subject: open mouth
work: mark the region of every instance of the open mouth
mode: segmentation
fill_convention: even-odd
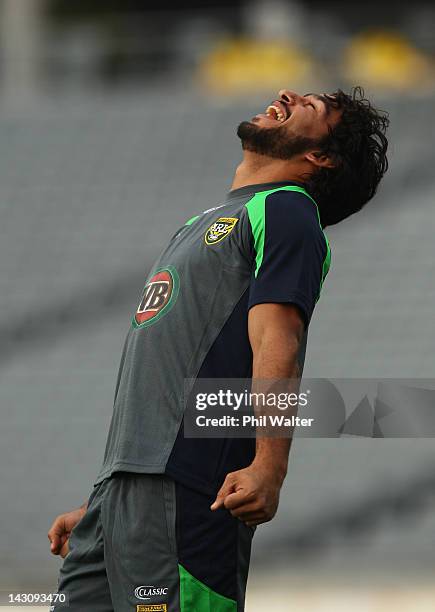
[[[265,112],[267,116],[281,123],[285,121],[291,116],[291,112],[289,108],[284,104],[280,101],[275,101],[270,105],[268,106]]]

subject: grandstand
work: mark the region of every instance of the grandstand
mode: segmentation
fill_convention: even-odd
[[[263,92],[243,97],[212,95],[159,78],[158,85],[139,83],[114,88],[76,83],[72,89],[31,91],[25,100],[6,95],[0,118],[0,263],[1,409],[0,469],[2,490],[0,554],[0,588],[54,589],[59,561],[50,556],[45,535],[54,516],[81,503],[89,492],[102,459],[122,343],[151,263],[162,245],[189,217],[219,202],[228,187],[240,154],[234,126],[259,111],[271,98]],[[329,592],[338,611],[352,598],[352,610],[390,609],[397,592],[404,592],[395,610],[433,610],[431,585],[434,568],[435,445],[431,439],[374,439],[352,438],[295,440],[278,518],[257,531],[247,609],[255,612],[259,602],[275,603],[277,610],[322,611]],[[369,92],[391,115],[391,169],[377,197],[362,213],[327,231],[332,247],[332,266],[311,326],[305,375],[332,378],[433,378],[435,334],[433,278],[435,209],[433,93],[382,91],[377,96],[375,87]],[[375,592],[386,607],[371,608]]]

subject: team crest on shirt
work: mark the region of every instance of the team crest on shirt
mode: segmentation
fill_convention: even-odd
[[[169,311],[174,304],[177,298],[179,290],[179,278],[175,267],[169,266],[168,267],[155,271],[145,285],[140,302],[132,322],[135,327],[146,327],[152,325]]]
[[[225,237],[229,235],[234,228],[239,218],[233,218],[221,217],[214,222],[207,230],[204,238],[207,245],[213,245],[218,243],[222,241]]]
[[[167,604],[156,604],[140,605],[141,604],[137,605],[137,611],[135,612],[167,612]]]

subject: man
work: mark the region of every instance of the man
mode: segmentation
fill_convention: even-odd
[[[350,96],[342,92],[300,95],[284,89],[265,112],[238,126],[244,154],[226,200],[189,220],[175,235],[154,265],[146,283],[124,345],[116,387],[114,409],[103,465],[88,502],[79,509],[57,517],[48,533],[52,552],[66,557],[60,573],[59,591],[68,594],[70,611],[242,612],[254,526],[272,519],[277,510],[280,489],[286,474],[290,440],[276,437],[201,439],[184,437],[184,381],[211,378],[287,379],[301,376],[308,326],[330,263],[330,249],[322,228],[350,216],[372,198],[387,167],[386,115],[374,109],[357,87]]]

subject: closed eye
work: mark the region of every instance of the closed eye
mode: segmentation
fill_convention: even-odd
[[[312,101],[308,100],[308,96],[311,96],[315,94],[312,94],[308,93],[303,96],[307,102],[306,105],[310,106],[315,110],[317,111],[317,108]]]

